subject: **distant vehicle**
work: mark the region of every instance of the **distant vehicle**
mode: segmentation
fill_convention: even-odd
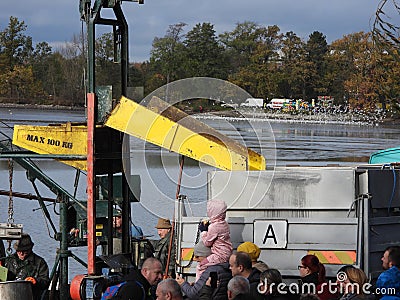
[[[265,99],[259,98],[247,98],[244,102],[240,104],[240,107],[246,107],[259,108],[263,108],[264,100]]]
[[[221,107],[225,107],[236,108],[239,106],[237,103],[223,103],[222,102]]]
[[[292,100],[290,99],[285,99],[273,98],[266,106],[267,108],[272,109],[281,109],[286,105],[290,104]]]

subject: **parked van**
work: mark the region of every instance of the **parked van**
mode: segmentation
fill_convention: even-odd
[[[265,99],[259,98],[247,98],[244,102],[240,104],[240,107],[246,107],[259,108],[263,108],[264,100]]]
[[[285,99],[273,98],[266,106],[267,108],[272,109],[282,109],[284,105],[289,104],[290,104],[292,100],[290,99]]]

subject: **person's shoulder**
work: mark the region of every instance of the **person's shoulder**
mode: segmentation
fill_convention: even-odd
[[[384,282],[388,280],[394,276],[395,274],[395,270],[389,269],[387,270],[386,270],[380,274],[377,280],[377,282]]]
[[[35,262],[41,262],[46,264],[47,266],[47,263],[44,258],[34,252],[32,252],[32,254],[26,258],[28,259]]]
[[[124,295],[128,294],[133,295],[140,295],[137,293],[143,293],[144,289],[143,285],[140,281],[136,280],[127,280],[125,284],[121,286],[119,291],[119,295]]]
[[[255,300],[254,296],[252,296],[252,295],[248,293],[249,294],[241,294],[237,295],[234,299],[233,297],[233,300]]]
[[[231,273],[229,262],[225,262],[223,263],[222,263],[215,265],[218,269],[218,271],[224,272],[228,272]]]
[[[17,254],[16,253],[12,253],[14,254],[9,255],[4,259],[6,260],[13,260],[17,258]]]
[[[378,288],[389,288],[391,287],[400,288],[400,272],[397,268],[393,269],[391,267],[391,269],[384,271],[386,272],[381,273],[377,280],[376,285]]]
[[[254,267],[252,267],[251,272],[248,278],[251,283],[252,280],[256,280],[258,281],[260,277],[261,273],[262,272],[258,269]]]
[[[36,253],[34,252],[32,252],[33,256],[37,259],[44,260],[44,258]]]
[[[220,275],[222,276],[228,274],[229,274],[231,278],[231,271],[229,268],[229,263],[222,263],[220,264],[212,265],[206,268],[207,274],[208,274],[212,272],[216,272]]]
[[[261,261],[257,261],[254,265],[254,268],[258,269],[261,273],[262,272],[269,269],[269,266],[265,263]]]
[[[5,265],[9,264],[17,260],[17,256],[15,252],[14,254],[7,256],[4,260]]]

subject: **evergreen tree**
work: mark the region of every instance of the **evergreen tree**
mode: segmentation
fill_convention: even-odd
[[[328,45],[325,36],[321,32],[315,31],[309,36],[309,39],[305,45],[306,56],[310,66],[311,70],[309,70],[310,74],[306,83],[305,98],[310,99],[316,99],[319,94],[325,94],[327,90],[324,84],[324,77],[326,73],[326,68],[325,57],[328,51]]]
[[[193,29],[187,33],[186,38],[184,42],[187,61],[186,62],[186,69],[188,77],[196,77],[201,76],[218,78],[222,79],[226,79],[227,73],[227,61],[223,48],[218,42],[213,25],[209,23],[195,24]]]

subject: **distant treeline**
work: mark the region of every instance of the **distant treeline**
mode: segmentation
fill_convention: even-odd
[[[320,95],[328,95],[334,97],[337,104],[347,103],[354,107],[361,107],[365,109],[374,109],[377,103],[397,103],[399,98],[400,65],[396,57],[397,51],[391,43],[377,43],[372,38],[372,33],[359,32],[347,35],[340,39],[328,44],[323,33],[315,31],[305,41],[292,32],[282,33],[277,25],[264,27],[252,22],[238,23],[232,31],[217,35],[213,24],[207,23],[196,24],[191,30],[186,31],[186,24],[182,23],[170,25],[164,37],[154,37],[149,61],[131,63],[129,69],[129,87],[143,87],[145,95],[165,84],[180,79],[198,76],[218,78],[229,81],[241,87],[255,97],[267,99],[276,98],[286,98],[311,100]],[[54,50],[44,41],[33,46],[32,38],[26,34],[27,25],[15,17],[10,17],[8,26],[0,29],[0,102],[80,106],[84,105],[86,64],[86,40],[84,36],[74,36],[70,42]],[[114,62],[113,33],[105,33],[96,40],[96,85],[113,85],[114,98],[119,98],[120,88],[119,65]]]

